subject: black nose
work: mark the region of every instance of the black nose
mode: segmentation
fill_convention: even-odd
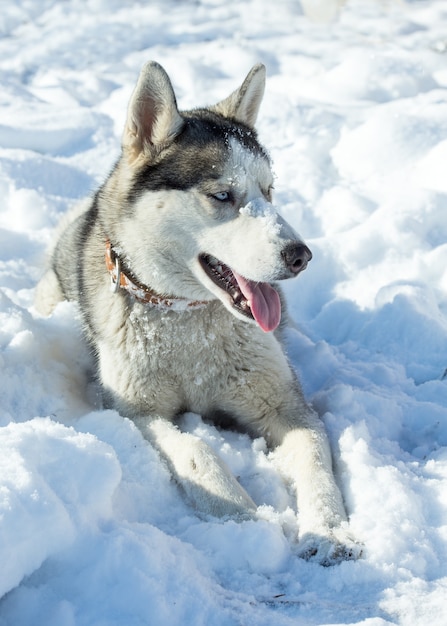
[[[284,249],[281,254],[287,267],[292,273],[296,275],[307,267],[308,262],[312,259],[312,254],[309,248],[305,244],[299,243],[290,243]]]

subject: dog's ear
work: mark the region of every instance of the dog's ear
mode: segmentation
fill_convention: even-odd
[[[250,71],[240,88],[235,91],[228,97],[211,108],[218,113],[228,118],[232,118],[244,123],[253,128],[255,124],[265,88],[265,82],[266,70],[264,64],[257,64]]]
[[[181,131],[183,120],[179,113],[174,92],[169,78],[164,69],[156,62],[150,61],[143,66],[136,86],[130,100],[128,108],[127,119],[123,135],[122,144],[129,160],[133,161],[142,153],[148,156],[155,154],[164,146],[168,144]]]

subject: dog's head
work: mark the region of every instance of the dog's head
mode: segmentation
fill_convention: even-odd
[[[270,283],[295,276],[307,267],[311,252],[294,230],[282,219],[272,204],[273,178],[269,156],[258,141],[254,127],[265,84],[265,69],[263,65],[254,66],[240,88],[212,107],[179,113],[170,79],[160,65],[151,61],[144,66],[130,102],[123,138],[123,155],[104,193],[117,211],[107,218],[109,235],[125,252],[137,277],[160,294],[204,300],[218,299],[237,317],[254,321],[265,331],[273,330],[279,324],[281,313],[279,295]]]

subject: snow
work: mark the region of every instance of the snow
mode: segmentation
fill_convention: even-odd
[[[281,230],[281,225],[278,219],[278,211],[276,207],[262,198],[256,198],[240,208],[239,213],[243,215],[257,219],[262,225],[268,235],[273,236],[277,236]]]
[[[204,0],[128,2],[113,0],[3,0],[0,20],[0,434],[0,626],[242,625],[442,626],[447,623],[447,181],[445,166],[447,155],[447,6],[444,0],[350,0],[340,9],[334,0],[306,0],[307,16],[297,0]],[[76,308],[65,302],[46,320],[33,310],[33,291],[42,271],[53,228],[69,207],[95,189],[117,157],[127,101],[144,61],[158,60],[171,76],[182,108],[217,102],[236,88],[254,63],[265,62],[269,78],[258,126],[260,138],[270,150],[276,174],[274,204],[313,250],[313,261],[300,277],[284,286],[295,328],[288,330],[289,359],[300,374],[306,394],[324,419],[333,445],[335,470],[350,514],[352,531],[364,544],[363,559],[327,568],[297,558],[295,538],[298,527],[291,494],[272,467],[264,441],[216,429],[191,413],[183,417],[183,428],[203,438],[223,457],[259,506],[259,520],[240,522],[200,518],[182,498],[162,461],[128,418],[96,408],[96,389],[88,382],[90,361],[82,341]]]

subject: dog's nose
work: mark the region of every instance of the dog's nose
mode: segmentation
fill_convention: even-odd
[[[312,259],[312,254],[309,248],[304,243],[290,243],[281,253],[287,267],[292,273],[296,275],[307,267],[308,262]]]

